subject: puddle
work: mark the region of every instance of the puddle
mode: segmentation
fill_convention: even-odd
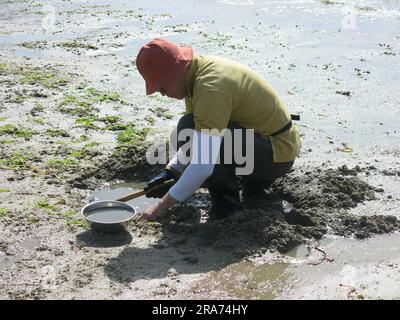
[[[251,261],[242,261],[231,265],[216,273],[201,282],[194,291],[217,293],[216,298],[253,299],[352,299],[374,299],[378,297],[382,299],[398,299],[400,292],[396,285],[400,280],[400,266],[399,233],[392,234],[376,236],[362,241],[354,239],[338,238],[333,237],[321,241],[320,248],[324,250],[328,256],[334,258],[333,262],[325,261],[318,265],[309,265],[308,262],[315,260],[320,253],[313,250],[309,251],[306,245],[301,245],[286,253],[287,261],[285,257],[272,256],[269,252]],[[305,258],[309,254],[314,257]]]
[[[348,14],[342,1],[333,6],[312,0],[259,2],[248,0],[221,0],[210,5],[210,1],[198,2],[176,1],[160,7],[159,3],[132,2],[117,0],[108,10],[112,11],[109,18],[95,12],[104,9],[89,6],[85,9],[81,1],[53,2],[57,13],[56,25],[53,30],[42,29],[42,15],[26,15],[19,9],[42,10],[29,7],[32,3],[11,2],[7,5],[19,14],[3,14],[5,33],[0,33],[0,51],[15,56],[38,58],[50,57],[57,63],[60,59],[79,58],[76,54],[54,45],[61,41],[84,37],[90,42],[99,40],[99,51],[77,50],[82,55],[113,53],[119,60],[104,58],[114,68],[124,56],[131,57],[146,42],[157,36],[162,36],[176,42],[192,44],[198,53],[223,55],[249,64],[265,75],[282,95],[292,112],[304,113],[301,124],[303,149],[311,148],[319,154],[299,159],[299,164],[325,161],[350,165],[371,157],[385,165],[392,165],[398,160],[393,153],[393,161],[381,157],[382,147],[389,151],[398,144],[397,102],[398,69],[399,1],[366,0],[365,9],[350,13],[356,22],[353,28],[345,28]],[[350,286],[356,289],[354,296],[364,296],[368,298],[399,298],[400,264],[399,233],[371,238],[366,241],[338,238],[322,239],[320,247],[334,262],[324,261],[317,266],[307,264],[321,260],[323,254],[315,249],[316,243],[299,246],[287,252],[283,258],[267,261],[263,255],[258,264],[247,261],[235,263],[217,272],[206,282],[201,281],[198,286],[199,290],[206,289],[203,298],[222,297],[268,299],[276,298],[309,299],[349,298]],[[397,203],[397,180],[372,178],[394,196],[391,200],[370,203],[358,207],[357,212],[364,215],[388,213],[398,216]],[[151,104],[174,106],[175,102],[155,101],[150,102],[135,92],[125,99],[136,103],[124,106],[114,112],[107,107],[99,111],[133,120],[146,116],[137,106]],[[12,256],[0,250],[0,271],[6,275],[5,270],[17,262],[30,257],[40,244],[40,238],[34,237],[17,244],[17,249]],[[144,183],[123,183],[110,186],[93,194],[98,200],[112,200],[143,188]],[[116,73],[109,79],[120,92],[143,86],[143,82]],[[244,221],[245,229],[235,222],[227,238],[229,242],[260,228]],[[140,212],[160,200],[142,197],[128,201]],[[89,231],[82,239],[96,247],[116,246],[105,238],[101,244]],[[45,50],[21,47],[21,42],[48,40],[49,45]],[[152,266],[160,255],[160,249],[140,255]],[[112,143],[114,135],[94,132],[93,139],[100,142]],[[143,14],[143,20],[132,17],[119,17],[118,10],[131,10]],[[293,216],[291,223],[304,223],[304,230],[309,230],[308,216],[303,214]],[[58,297],[71,296],[71,288],[70,283],[57,289]],[[348,142],[355,151],[351,154],[336,152],[343,142]],[[100,298],[114,297],[125,287],[99,293]],[[174,265],[178,258],[172,254],[164,257],[161,264]],[[89,62],[95,69],[99,65],[108,73],[107,64],[91,58]],[[158,297],[147,286],[138,287],[141,296],[146,291],[150,298]],[[274,233],[277,239],[290,238],[283,228]],[[212,235],[219,231],[219,226],[215,223],[215,228],[205,229],[203,235]],[[122,236],[117,245],[131,244],[132,238]],[[283,202],[283,213],[290,213],[293,208],[290,203]],[[335,94],[336,90],[351,90],[351,97]],[[349,0],[345,3],[354,8],[361,1]],[[84,290],[86,298],[93,298],[94,290]],[[97,262],[98,257],[86,252],[84,256]],[[87,9],[94,11],[92,16],[79,14]],[[317,199],[326,199],[329,194],[321,192]],[[378,89],[375,95],[369,95],[371,86]],[[67,261],[80,252],[70,252]],[[116,39],[116,32],[127,32]],[[172,111],[176,117],[179,111],[175,106]],[[324,137],[335,137],[328,144]],[[196,202],[196,207],[201,207],[201,198]],[[15,275],[23,279],[22,270]],[[290,292],[281,293],[290,285]],[[182,219],[180,227],[187,227]],[[90,276],[97,271],[93,267]],[[181,289],[176,281],[177,291]]]
[[[143,189],[146,183],[137,183],[134,182],[130,183],[122,183],[110,185],[110,188],[98,190],[93,192],[92,196],[97,200],[115,200],[118,198],[133,192],[139,191]],[[147,198],[145,195],[140,197],[126,202],[134,206],[137,212],[142,212],[147,208],[158,202],[160,200],[157,198]]]
[[[23,259],[31,254],[36,248],[40,246],[41,238],[37,237],[32,237],[34,238],[29,238],[23,241],[19,246],[24,249],[25,252],[23,254],[19,254],[7,256],[4,252],[0,251],[0,271],[7,269],[15,263],[22,260]]]
[[[202,281],[201,286],[202,291],[207,290],[211,292],[218,292],[218,299],[228,299],[234,297],[234,299],[273,299],[277,297],[279,292],[286,286],[288,275],[284,274],[289,264],[280,262],[269,264],[264,264],[256,265],[252,262],[248,261],[244,261],[231,265],[214,275],[210,281]],[[193,291],[200,290],[200,288],[195,288]]]
[[[363,241],[343,238],[330,239],[330,243],[321,245],[328,255],[334,259],[333,263],[323,263],[317,266],[312,266],[305,264],[294,265],[287,269],[289,276],[289,282],[294,284],[291,289],[282,293],[279,298],[286,299],[374,299],[398,299],[400,292],[397,284],[400,279],[399,270],[400,266],[399,233],[384,235],[379,235]]]
[[[286,252],[285,256],[292,258],[299,259],[305,259],[309,257],[314,249],[313,248],[318,245],[318,242],[315,242],[310,245],[300,245]],[[331,239],[324,239],[319,242],[319,244],[318,248],[320,247],[323,248],[331,246],[329,245],[334,241]]]
[[[29,253],[33,252],[36,248],[40,246],[41,238],[39,237],[35,237],[27,239],[21,243],[21,247],[23,248]]]
[[[287,256],[294,258],[298,258],[303,259],[307,257],[310,253],[310,249],[308,246],[304,245],[297,246],[299,247],[294,248],[286,253]]]

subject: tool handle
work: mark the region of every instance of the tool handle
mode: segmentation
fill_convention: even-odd
[[[115,200],[125,202],[139,197],[146,194],[146,191],[142,190],[140,190],[126,195],[117,199]],[[159,185],[153,187],[152,189],[148,190],[148,191],[156,189],[162,186],[170,185],[172,186],[175,182],[175,180],[171,179]]]
[[[116,201],[120,201],[125,202],[130,200],[133,199],[137,198],[145,194],[145,192],[144,190],[140,190],[126,195],[117,199],[116,200]]]

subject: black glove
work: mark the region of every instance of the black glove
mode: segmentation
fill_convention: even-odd
[[[161,186],[163,183],[169,180],[174,179],[175,181],[175,176],[171,171],[167,169],[163,169],[163,171],[158,175],[152,178],[147,184],[147,186],[143,189],[146,193],[146,197],[150,198],[161,198],[168,192],[172,185],[170,184],[163,186]]]

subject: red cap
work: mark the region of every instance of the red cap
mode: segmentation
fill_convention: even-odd
[[[157,38],[142,47],[139,52],[136,59],[136,65],[139,71],[146,83],[146,94],[149,95],[157,91],[167,82],[175,79],[180,73],[185,72],[187,64],[193,60],[193,51],[191,47],[178,46],[172,42],[159,38]]]

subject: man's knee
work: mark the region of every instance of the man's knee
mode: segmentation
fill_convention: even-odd
[[[260,165],[255,168],[254,172],[251,175],[247,176],[251,179],[270,181],[275,181],[275,180],[284,176],[290,172],[293,166],[294,162],[295,161],[288,161],[290,162],[280,163],[267,163],[263,166]]]

